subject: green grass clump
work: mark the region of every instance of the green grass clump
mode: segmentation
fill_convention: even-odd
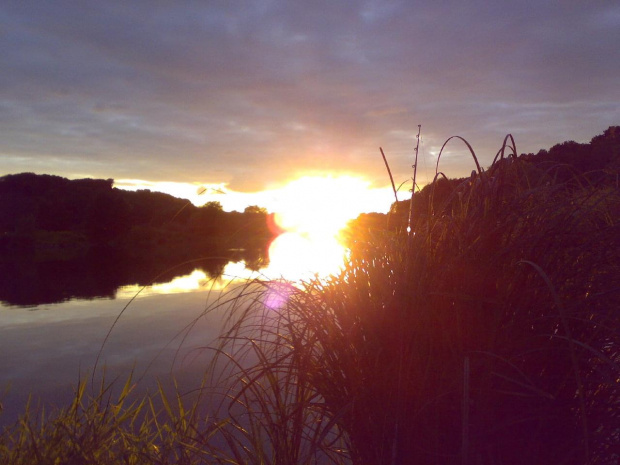
[[[0,433],[0,463],[8,465],[87,464],[196,464],[209,463],[209,450],[205,447],[211,436],[217,429],[217,425],[198,415],[200,399],[195,397],[190,402],[184,402],[182,396],[176,394],[176,402],[171,402],[161,386],[156,395],[137,398],[132,394],[133,384],[130,376],[120,392],[113,395],[113,383],[102,382],[97,394],[88,395],[87,383],[79,383],[70,407],[53,409],[47,415],[44,408],[36,408],[29,404],[17,422]]]

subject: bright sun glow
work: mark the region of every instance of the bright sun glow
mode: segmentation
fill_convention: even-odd
[[[275,209],[276,213],[276,220],[281,227],[287,230],[292,230],[302,233],[307,233],[315,237],[319,236],[328,237],[332,236],[345,226],[347,221],[356,217],[365,206],[360,205],[360,198],[368,189],[368,183],[359,178],[347,177],[303,177],[290,183],[281,190],[282,194]]]
[[[283,186],[253,193],[243,193],[230,190],[225,184],[154,182],[127,179],[115,181],[115,186],[126,190],[149,189],[188,199],[195,204],[200,205],[208,201],[219,201],[227,211],[235,210],[242,211],[247,205],[257,205],[275,213],[275,222],[285,233],[274,240],[269,251],[270,266],[260,271],[262,275],[272,279],[281,278],[296,280],[317,276],[325,276],[338,272],[343,263],[345,248],[337,239],[339,233],[349,220],[356,218],[362,212],[387,212],[393,200],[392,190],[388,188],[371,188],[370,182],[355,176],[326,176],[303,176]],[[239,269],[240,264],[229,264],[224,274],[241,278],[249,273]],[[189,284],[178,282],[168,289],[153,289],[153,292],[172,292]]]
[[[346,250],[338,240],[338,234],[350,219],[357,217],[362,211],[367,211],[368,206],[364,201],[369,191],[369,183],[359,178],[340,176],[342,177],[304,177],[291,182],[280,190],[280,194],[274,207],[276,224],[286,232],[276,238],[269,248],[270,265],[267,272],[272,272],[288,279],[300,279],[316,275],[323,276],[338,272],[343,263]]]

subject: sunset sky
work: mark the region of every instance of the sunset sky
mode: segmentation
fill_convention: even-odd
[[[0,175],[27,171],[76,178],[112,178],[125,187],[136,185],[156,189],[165,182],[194,193],[202,186],[208,188],[203,200],[220,200],[227,209],[243,208],[243,204],[270,204],[268,196],[251,193],[275,190],[297,177],[318,175],[363,177],[369,187],[382,188],[390,185],[378,147],[383,146],[398,184],[410,178],[418,123],[422,125],[420,183],[433,175],[438,149],[449,136],[462,135],[475,147],[483,166],[488,166],[507,132],[515,136],[518,152],[534,152],[566,140],[585,142],[620,121],[620,3],[616,1],[467,1],[223,1],[9,1],[0,4]],[[462,144],[454,143],[446,154],[441,168],[450,178],[468,174],[474,167]]]

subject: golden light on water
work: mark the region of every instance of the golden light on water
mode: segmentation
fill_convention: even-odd
[[[201,289],[209,280],[205,273],[199,270],[194,270],[191,274],[174,278],[173,280],[167,283],[155,284],[152,287],[153,292],[166,294],[175,293],[181,293]]]
[[[195,270],[188,275],[175,277],[171,282],[153,284],[149,286],[129,285],[120,287],[116,293],[116,298],[131,298],[138,294],[146,295],[167,294],[173,294],[189,292],[203,289],[210,280],[202,270]]]
[[[270,264],[265,273],[272,277],[283,277],[290,280],[297,280],[312,277],[316,275],[321,276],[337,273],[343,264],[346,251],[343,245],[334,237],[323,237],[291,231],[284,233],[276,238],[269,247]]]

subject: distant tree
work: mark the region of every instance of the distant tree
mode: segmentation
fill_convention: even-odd
[[[592,155],[599,167],[605,169],[609,168],[616,169],[620,168],[620,126],[611,126],[601,135],[596,136],[591,140],[590,144],[592,148]]]
[[[223,210],[221,203],[217,201],[210,201],[195,210],[192,219],[190,223],[190,227],[193,231],[202,236],[210,237],[219,236],[225,233],[225,216],[227,215]]]
[[[206,203],[200,208],[202,208],[208,210],[212,210],[222,212],[223,208],[220,202],[218,201],[210,201]]]
[[[244,211],[245,214],[264,214],[266,215],[268,213],[266,208],[261,207],[254,205],[245,208]]]
[[[90,208],[86,218],[86,232],[93,242],[97,244],[102,244],[117,239],[128,232],[131,227],[131,219],[127,202],[117,192],[111,191],[107,193],[98,195],[94,200]]]

